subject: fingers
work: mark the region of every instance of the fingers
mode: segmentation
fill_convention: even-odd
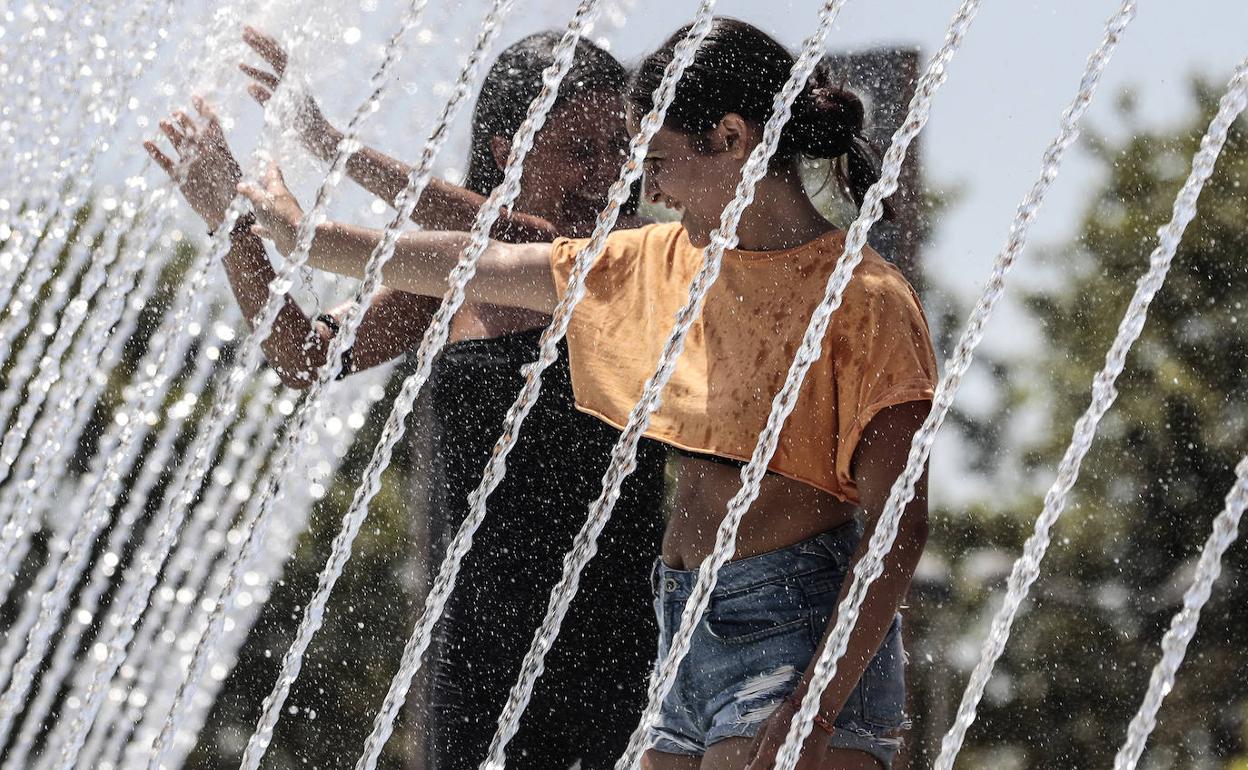
[[[278,76],[265,70],[243,63],[239,63],[239,69],[249,77],[270,90],[275,90],[278,86],[280,79]]]
[[[258,84],[254,83],[248,86],[247,91],[259,104],[264,105],[272,98],[272,91]]]
[[[240,183],[237,187],[237,192],[247,198],[251,203],[254,210],[258,213],[262,213],[267,212],[273,199],[266,192],[249,183]]]
[[[263,177],[266,186],[270,191],[279,192],[285,192],[286,188],[283,176],[279,166],[275,163],[269,161],[266,165]]]
[[[202,97],[195,95],[192,100],[194,106],[196,110],[204,119],[210,123],[219,123],[217,116],[213,109]]]
[[[173,114],[184,134],[188,137],[192,136],[196,131],[196,127],[194,123],[187,113],[183,110],[176,110]]]
[[[176,126],[166,119],[159,122],[159,126],[162,132],[168,137],[175,149],[180,152],[187,139],[183,134],[180,128]]]
[[[174,162],[167,156],[151,141],[146,141],[142,144],[149,154],[157,164],[171,177],[175,176],[175,169]]]
[[[268,162],[261,175],[262,186],[249,183],[240,183],[237,187],[237,192],[248,198],[257,210],[269,210],[278,198],[289,194],[284,182],[282,174],[276,163]]]
[[[243,40],[274,69],[279,77],[284,73],[287,61],[286,54],[274,38],[250,26],[244,26]]]

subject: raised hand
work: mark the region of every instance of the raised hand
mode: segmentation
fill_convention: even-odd
[[[172,144],[177,160],[167,155],[152,141],[142,143],[153,159],[179,186],[180,190],[194,211],[213,229],[221,225],[228,205],[235,196],[238,183],[241,177],[241,169],[229,147],[217,117],[209,105],[197,95],[193,100],[200,121],[194,121],[184,110],[175,111],[170,118],[160,121],[160,128]]]
[[[251,201],[258,223],[251,230],[256,235],[273,241],[276,248],[284,255],[289,255],[294,249],[297,228],[303,216],[302,208],[287,187],[279,167],[271,161],[264,170],[262,187],[250,184],[239,184],[236,190]]]
[[[276,39],[250,26],[245,26],[242,39],[268,64],[272,71],[259,68],[240,61],[239,67],[252,81],[246,90],[261,105],[266,104],[272,97],[285,73],[288,57]],[[325,117],[315,99],[305,92],[300,91],[294,95],[296,110],[294,128],[307,149],[322,160],[330,160],[343,135]]]

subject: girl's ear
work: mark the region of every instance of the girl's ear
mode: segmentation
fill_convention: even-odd
[[[711,150],[715,152],[729,152],[734,159],[743,160],[747,157],[752,148],[750,140],[754,132],[749,122],[736,113],[727,113],[709,133],[708,138]]]
[[[511,149],[511,139],[501,136],[493,136],[490,140],[490,148],[493,159],[496,164],[497,168],[501,171],[505,169]]]

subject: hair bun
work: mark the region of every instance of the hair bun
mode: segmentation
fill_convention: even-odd
[[[854,134],[860,133],[865,125],[865,105],[856,94],[843,88],[821,85],[809,89],[808,97],[811,109],[819,114],[825,119],[844,124]]]
[[[793,113],[782,138],[782,149],[817,158],[835,158],[848,153],[864,128],[866,111],[862,100],[849,90],[830,84],[826,67],[819,67],[793,105]]]

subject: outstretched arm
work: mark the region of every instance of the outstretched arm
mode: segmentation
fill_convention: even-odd
[[[411,216],[413,222],[429,230],[470,230],[485,196],[434,177],[429,182]],[[413,167],[374,148],[362,146],[347,159],[346,172],[349,177],[383,201],[392,205],[406,186]],[[269,101],[285,73],[288,57],[275,38],[248,25],[244,28],[243,39],[272,70],[266,70],[241,62],[238,67],[254,81],[248,87],[248,93],[263,106]],[[325,116],[316,100],[309,93],[296,94],[295,130],[308,151],[326,163],[332,159],[344,135]],[[552,241],[558,234],[550,222],[539,217],[506,211],[493,228],[492,237],[511,242]]]
[[[515,307],[551,313],[558,300],[550,267],[551,243],[513,244],[490,241],[478,264],[475,276],[467,286],[467,301]],[[399,237],[394,254],[386,266],[387,285],[400,290],[431,297],[441,297],[447,289],[447,275],[455,266],[471,239],[466,232],[408,232]],[[383,231],[340,223],[329,222],[318,226],[309,254],[308,263],[315,268],[359,279],[364,277],[368,258],[383,239]],[[294,249],[296,232],[304,213],[287,188],[277,167],[270,165],[265,174],[264,188],[241,184],[238,189],[250,199],[259,222],[252,232],[272,240],[284,255]]]
[[[195,98],[199,123],[181,110],[159,124],[175,149],[176,162],[151,142],[144,142],[149,155],[177,182],[186,200],[212,230],[220,227],[242,173],[227,144],[217,119],[203,99]],[[438,303],[433,300],[384,288],[368,309],[358,331],[348,371],[357,371],[383,363],[407,351],[418,341]],[[309,386],[324,361],[333,332],[328,323],[308,317],[293,298],[287,295],[270,334],[262,343],[265,354],[285,384],[296,389]],[[242,217],[231,233],[231,247],[224,264],[229,283],[245,317],[251,322],[261,313],[269,298],[269,283],[275,276],[261,239],[250,230],[255,220],[249,215]],[[345,306],[329,314],[335,324],[345,312]]]

